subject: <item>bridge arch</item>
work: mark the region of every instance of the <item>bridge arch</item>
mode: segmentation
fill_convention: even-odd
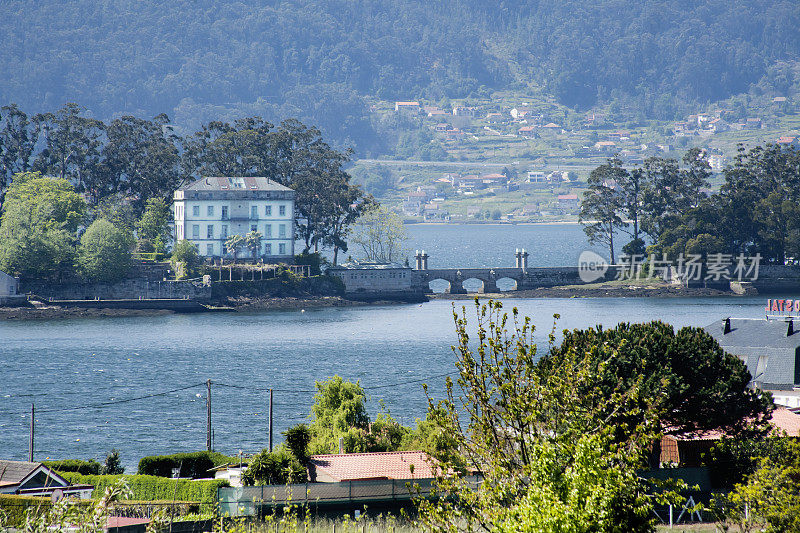
[[[511,277],[505,276],[497,279],[495,282],[499,292],[507,292],[514,291],[518,290],[519,284],[518,279]]]

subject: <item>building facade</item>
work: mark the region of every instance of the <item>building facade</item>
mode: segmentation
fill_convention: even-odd
[[[294,257],[294,226],[295,212],[294,191],[266,177],[205,177],[179,189],[174,194],[175,241],[186,239],[196,246],[200,255],[207,258],[231,256],[225,248],[225,242],[232,235],[245,236],[254,230],[262,235],[261,252],[255,255],[244,245],[239,252],[238,257],[261,258],[268,262],[285,261]]]

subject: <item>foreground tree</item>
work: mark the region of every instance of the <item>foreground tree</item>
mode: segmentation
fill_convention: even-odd
[[[745,365],[740,359],[725,352],[711,335],[701,328],[685,327],[676,332],[671,326],[660,321],[644,324],[622,324],[610,329],[599,327],[565,332],[563,342],[540,361],[539,365],[549,372],[556,371],[547,367],[565,368],[560,359],[568,359],[573,351],[588,354],[590,367],[595,376],[592,386],[610,400],[617,391],[636,390],[641,402],[637,409],[609,411],[607,415],[622,432],[629,426],[636,427],[651,409],[658,415],[661,431],[674,434],[720,429],[734,435],[757,426],[765,426],[773,407],[769,395],[759,390],[748,387],[751,377]],[[608,408],[615,410],[613,403],[609,403]]]
[[[363,214],[358,220],[353,233],[352,241],[361,247],[364,259],[371,262],[386,263],[401,261],[405,251],[403,247],[408,237],[402,221],[399,215],[381,206],[375,206]]]
[[[37,279],[62,277],[72,272],[75,252],[75,232],[86,211],[85,203],[66,180],[42,176],[38,172],[15,174],[12,184],[7,191],[0,221],[0,269],[28,279]]]
[[[646,409],[638,425],[626,427],[627,440],[615,440],[617,429],[607,412],[638,408],[641,403],[638,388],[618,388],[610,398],[600,390],[591,355],[576,349],[567,349],[554,365],[537,366],[537,348],[533,341],[534,327],[514,310],[511,318],[502,311],[502,303],[491,301],[482,305],[476,301],[476,336],[469,332],[466,311],[454,314],[458,339],[456,350],[459,375],[455,384],[447,378],[447,398],[435,406],[431,400],[429,414],[457,442],[454,451],[436,456],[441,471],[437,481],[441,499],[420,501],[421,516],[428,526],[437,531],[476,530],[556,532],[653,531],[651,512],[654,498],[636,472],[643,466],[646,453],[656,436],[655,411]],[[453,472],[481,471],[483,478],[475,487],[465,476],[453,476]]]
[[[131,266],[131,252],[134,242],[133,236],[130,232],[117,228],[107,220],[99,219],[92,223],[81,238],[77,261],[78,271],[86,280],[111,283],[122,280],[127,274]]]

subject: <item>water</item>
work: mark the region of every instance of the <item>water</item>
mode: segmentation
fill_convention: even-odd
[[[437,300],[424,304],[225,314],[0,322],[0,458],[26,459],[30,403],[37,404],[36,458],[102,458],[113,446],[119,449],[129,472],[143,455],[204,450],[206,438],[205,380],[213,379],[212,399],[215,448],[226,453],[255,452],[267,445],[268,388],[275,388],[274,425],[277,443],[283,440],[278,433],[306,418],[313,400],[314,382],[337,374],[366,386],[371,414],[376,414],[380,398],[397,419],[407,425],[425,414],[427,402],[419,380],[426,380],[435,399],[443,393],[443,373],[452,372],[455,358],[450,347],[456,341],[450,301]],[[668,299],[628,298],[590,299],[510,299],[505,303],[532,317],[540,329],[542,344],[556,312],[560,314],[559,328],[581,328],[601,323],[609,327],[621,321],[663,320],[678,326],[703,326],[725,316],[758,317],[764,312],[762,298]],[[580,229],[573,226],[473,226],[457,228],[446,226],[416,226],[409,228],[413,239],[431,253],[431,266],[456,266],[467,259],[464,241],[470,236],[478,245],[465,267],[512,263],[514,247],[528,247],[537,264],[572,264],[572,259],[559,261],[555,253],[568,257],[583,248]],[[180,391],[124,403],[112,403],[185,387]],[[466,299],[457,306],[472,304]]]

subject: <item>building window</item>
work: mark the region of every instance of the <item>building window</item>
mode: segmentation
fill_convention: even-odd
[[[279,215],[281,216],[285,216],[286,214],[286,207],[285,205],[281,205],[280,207],[279,205]]]
[[[207,244],[206,252],[206,256],[213,256],[214,254],[214,245],[212,244]]]
[[[271,238],[272,236],[272,226],[271,224],[267,224],[266,226],[265,224],[265,238]]]
[[[214,215],[214,207],[213,205],[209,205],[208,207],[207,205],[207,216],[209,217],[213,217]]]
[[[272,255],[271,243],[266,243],[265,246],[265,255]]]
[[[255,225],[251,225],[250,228],[251,232],[256,232],[257,230],[257,226]]]
[[[200,215],[200,206],[198,205],[194,205],[192,208],[192,213],[194,217],[199,217]]]
[[[222,217],[221,215],[222,220],[227,220],[228,218],[228,206],[222,206]]]
[[[258,211],[257,206],[251,206],[251,219],[258,219]]]
[[[195,224],[193,225],[192,226],[192,238],[197,239],[199,238],[199,225]]]
[[[286,255],[286,244],[284,243],[280,243],[279,246],[279,255]]]
[[[272,206],[268,205],[266,206],[265,207],[265,215],[267,216],[271,216],[272,214]]]
[[[279,237],[281,238],[285,238],[286,236],[286,225],[284,224],[280,224],[279,227]]]
[[[228,235],[228,226],[226,225],[222,225],[221,228],[221,237],[222,239],[226,239]]]
[[[213,239],[214,237],[214,227],[212,224],[208,224],[210,225],[207,225],[207,238],[209,239]]]

